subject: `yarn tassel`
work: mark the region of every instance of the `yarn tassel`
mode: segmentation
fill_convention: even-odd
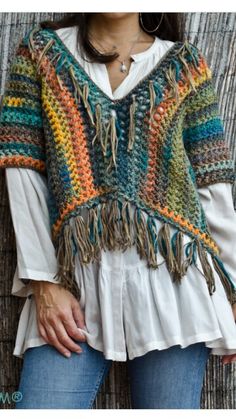
[[[221,260],[215,255],[216,256],[212,256],[212,261],[215,269],[220,278],[221,281],[226,293],[228,299],[231,305],[232,305],[236,303],[236,285],[232,280],[229,274],[226,270]]]
[[[211,295],[214,293],[215,289],[215,283],[214,274],[210,265],[207,257],[207,253],[205,249],[198,239],[196,237],[196,241],[199,258],[200,259],[203,270],[204,275],[207,282],[209,293]]]
[[[195,92],[197,91],[195,86],[193,78],[191,72],[190,72],[188,64],[183,56],[180,56],[180,59],[184,66],[186,71],[186,76],[190,83],[192,88]]]
[[[173,273],[174,282],[175,281],[180,281],[183,276],[185,275],[188,264],[183,262],[184,253],[183,240],[183,234],[181,231],[177,231],[172,237],[171,242],[172,249],[174,257],[175,265],[175,269]]]
[[[70,75],[74,86],[75,92],[75,97],[77,105],[79,102],[79,97],[81,97],[83,101],[85,107],[87,111],[89,117],[91,121],[92,125],[95,125],[92,109],[88,99],[89,95],[89,89],[88,82],[86,81],[83,86],[83,90],[81,90],[81,88],[75,75],[74,70],[72,64],[68,69]]]
[[[113,200],[108,205],[104,203],[102,208],[101,211],[101,216],[103,228],[103,234],[102,241],[105,246],[110,250],[115,250],[117,247],[120,248],[121,242],[121,237],[119,228],[119,224],[118,222],[120,218],[119,210],[117,201]]]
[[[92,243],[89,239],[89,231],[87,226],[82,216],[80,215],[79,215],[75,217],[74,223],[75,233],[75,237],[76,243],[79,249],[79,254],[80,262],[84,264],[86,264],[90,262],[91,258],[95,257],[94,256],[94,247]]]
[[[39,56],[39,58],[37,62],[36,71],[37,72],[38,72],[43,58],[46,53],[51,47],[54,43],[55,42],[54,39],[50,39],[45,46]]]
[[[141,259],[147,258],[146,249],[146,236],[147,232],[145,219],[143,214],[142,213],[139,208],[135,208],[134,218],[135,236],[135,240],[137,251]]]
[[[149,80],[149,84],[150,100],[150,121],[154,120],[153,119],[153,116],[155,104],[156,94],[154,87],[154,82],[153,80]]]
[[[97,222],[97,213],[96,208],[91,208],[88,212],[87,224],[87,228],[89,233],[89,239],[93,246],[97,244],[98,243],[98,239]]]
[[[157,252],[158,246],[158,236],[156,230],[156,226],[152,216],[148,216],[147,221],[147,254],[148,266],[153,268],[157,268],[158,267],[156,259]]]
[[[68,71],[71,77],[72,82],[74,86],[75,92],[75,99],[77,104],[79,104],[80,99],[83,95],[82,91],[78,83],[77,82],[76,78],[74,74],[74,71],[72,66],[71,65],[68,69]]]
[[[131,215],[131,211],[130,202],[128,201],[123,202],[125,203],[121,203],[119,200],[119,205],[121,217],[121,229],[122,245],[124,249],[124,250],[131,246],[133,244],[132,230]]]
[[[114,250],[116,249],[116,244],[120,247],[117,248],[120,248],[121,241],[121,236],[119,227],[120,223],[120,216],[118,204],[117,200],[112,200],[111,203],[108,217],[109,241],[108,240],[109,249]],[[116,243],[115,242],[116,239]]]
[[[158,243],[161,255],[163,256],[166,261],[167,266],[169,273],[171,273],[175,271],[175,262],[174,255],[171,244],[170,235],[170,229],[168,224],[164,222],[162,226],[159,230],[158,235]]]
[[[98,221],[98,209],[97,207],[95,208],[91,208],[88,212],[87,225],[87,229],[89,233],[89,240],[93,247],[94,255],[95,260],[99,260],[100,252],[101,248],[100,247],[99,228]]]
[[[110,125],[111,123],[109,119],[107,126],[105,126],[105,135],[104,140],[103,142],[101,137],[101,144],[104,157],[105,156],[107,156],[107,152],[108,140],[110,128]]]
[[[34,29],[31,30],[29,35],[28,42],[28,47],[31,54],[31,57],[34,61],[35,55],[35,45],[34,41],[33,37],[34,39],[34,35],[39,29],[40,31],[40,25],[38,25],[40,24],[36,25]]]
[[[132,98],[132,103],[130,106],[130,118],[129,133],[128,146],[127,150],[129,151],[132,150],[135,139],[135,115],[136,105],[135,96],[133,93]]]
[[[56,75],[60,89],[63,90],[63,86],[59,76],[56,72]]]
[[[94,145],[96,139],[98,138],[98,140],[99,140],[103,150],[103,155],[105,151],[104,149],[103,140],[103,127],[102,122],[101,105],[98,103],[97,102],[95,109],[96,127],[96,132],[95,136],[94,136],[92,141],[92,145]]]
[[[111,153],[110,151],[111,156],[109,164],[107,167],[107,171],[110,171],[113,165],[114,165],[117,170],[116,158],[118,145],[118,138],[116,130],[116,112],[115,110],[111,110],[111,115],[110,120],[106,129],[105,142],[105,150],[107,153],[107,146],[108,136],[110,132],[110,141]]]
[[[188,45],[188,41],[185,41],[182,47],[178,50],[177,54],[184,67],[185,71],[186,78],[188,79],[193,90],[196,92],[196,88],[194,82],[189,66],[185,58],[186,53],[191,53],[191,58],[193,59],[193,63],[194,67],[197,71],[199,74],[199,69],[197,68],[197,64],[196,59],[193,54],[192,54]]]
[[[91,106],[89,102],[89,86],[87,80],[84,84],[83,89],[83,95],[82,97],[84,102],[85,108],[86,108],[91,121],[94,126],[95,124],[92,111]]]
[[[196,264],[197,258],[197,249],[196,242],[197,241],[193,240],[189,242],[185,245],[185,253],[187,257],[184,262],[184,266],[186,263],[186,265],[185,274],[187,270],[187,267],[193,263]]]
[[[178,84],[176,80],[176,72],[175,68],[172,67],[172,64],[170,64],[170,65],[167,71],[166,70],[166,75],[167,81],[168,81],[171,88],[171,93],[170,97],[174,97],[178,104],[179,104],[179,93]]]

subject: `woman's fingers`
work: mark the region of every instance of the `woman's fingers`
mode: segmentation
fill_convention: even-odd
[[[74,339],[82,341],[86,341],[86,336],[79,331],[74,319],[72,316],[72,312],[71,315],[69,315],[61,320],[65,328],[68,335]]]
[[[71,338],[65,328],[63,324],[64,323],[59,323],[53,327],[55,333],[60,344],[67,348],[68,350],[73,351],[77,353],[81,353],[82,351],[81,347],[76,343]]]
[[[68,318],[63,320],[57,320],[52,321],[51,325],[54,329],[60,342],[69,349],[76,352],[80,349],[82,351],[79,345],[76,344],[73,340],[73,339],[77,340],[84,341],[86,340],[84,335],[83,335],[79,332],[75,323],[72,317],[71,319],[68,315]]]
[[[53,328],[48,324],[46,329],[48,337],[49,337],[49,343],[53,346],[61,353],[65,356],[70,357],[71,355],[71,353],[66,346],[65,346],[59,341],[57,336]]]
[[[50,311],[46,314],[44,311],[43,319],[43,323],[48,335],[48,328],[49,330],[53,329],[55,333],[55,336],[57,340],[56,345],[60,344],[68,350],[81,353],[82,351],[80,346],[74,342],[72,338],[79,340],[84,341],[86,340],[85,336],[81,334],[76,325],[74,320],[72,316],[72,312],[68,312],[62,311],[57,314],[53,311]],[[54,344],[55,340],[52,342]]]

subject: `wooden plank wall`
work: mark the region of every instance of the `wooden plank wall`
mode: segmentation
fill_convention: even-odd
[[[187,38],[201,48],[202,52],[206,55],[209,64],[213,71],[213,80],[219,97],[220,111],[223,119],[227,141],[235,158],[236,106],[236,79],[235,75],[236,61],[236,13],[183,13],[182,18],[182,24]],[[21,309],[22,299],[11,296],[12,280],[16,264],[16,256],[15,239],[11,220],[5,183],[3,173],[0,173],[0,299],[0,392],[13,392],[17,389],[22,361],[12,355],[20,309]],[[208,362],[202,395],[202,409],[236,409],[236,363],[222,367],[219,356],[211,356]],[[62,14],[42,13],[1,13],[0,18],[0,95],[3,94],[9,65],[12,59],[19,37],[23,36],[27,30],[37,22],[46,19],[58,19]],[[127,373],[126,363],[117,362],[112,364],[110,371],[96,398],[94,405],[95,409],[107,408],[114,409],[130,408],[129,379]],[[0,404],[0,408],[9,409],[14,407],[14,403]],[[233,193],[235,203],[236,195],[234,186]]]

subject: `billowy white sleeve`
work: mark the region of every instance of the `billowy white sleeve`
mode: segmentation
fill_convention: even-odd
[[[46,177],[38,172],[31,169],[23,168],[5,168],[6,178],[6,182],[12,219],[16,240],[17,260],[17,264],[13,280],[12,293],[14,295],[25,297],[33,293],[29,280],[43,280],[56,283],[54,276],[57,270],[57,263],[55,249],[51,239],[49,213],[47,204],[48,192]]]
[[[234,208],[232,192],[232,184],[227,182],[220,182],[206,186],[198,188],[198,191],[200,198],[212,235],[220,249],[220,257],[226,269],[230,275],[234,283],[236,284],[236,212]]]

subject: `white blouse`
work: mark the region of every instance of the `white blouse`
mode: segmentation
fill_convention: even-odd
[[[135,246],[125,251],[102,251],[101,260],[82,267],[76,254],[75,263],[76,280],[81,290],[80,306],[84,312],[86,328],[85,333],[89,345],[98,350],[103,352],[106,359],[121,361],[143,355],[153,349],[164,349],[177,344],[183,347],[202,341],[211,349],[212,355],[236,354],[236,326],[231,306],[228,301],[222,284],[208,254],[208,259],[214,273],[216,288],[215,293],[210,297],[200,260],[197,255],[197,266],[190,265],[181,284],[173,283],[162,255],[158,255],[157,261],[162,263],[157,270],[147,268],[146,261],[140,259]],[[48,193],[46,178],[34,170],[22,168],[6,168],[6,177],[10,206],[17,246],[17,264],[12,287],[12,295],[27,297],[20,315],[13,355],[22,358],[27,348],[47,344],[38,332],[35,301],[31,284],[24,284],[20,278],[56,282],[53,278],[56,272],[57,262],[51,236],[47,203]],[[200,199],[203,206],[212,235],[221,250],[221,258],[232,279],[236,281],[236,214],[233,204],[231,184],[222,182],[198,189]],[[58,29],[57,33],[75,57],[101,89],[113,99],[118,99],[127,94],[153,67],[172,44],[172,41],[162,40],[156,37],[154,42],[146,51],[132,55],[133,60],[128,74],[119,87],[112,92],[106,64],[85,62],[76,49],[76,27]],[[191,238],[184,234],[184,245]],[[161,227],[161,222],[156,220],[157,229]],[[171,235],[175,232],[175,228],[171,226]]]

